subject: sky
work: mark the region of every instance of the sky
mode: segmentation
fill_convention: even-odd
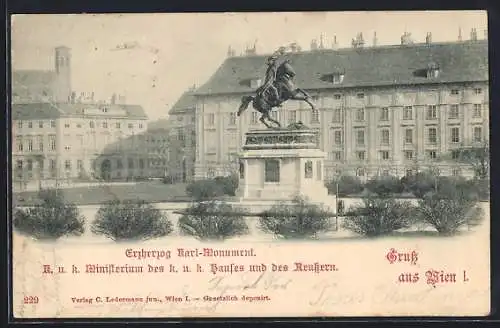
[[[325,48],[331,47],[335,36],[340,47],[350,47],[352,39],[361,31],[368,46],[372,43],[373,35],[376,31],[379,45],[399,44],[401,35],[406,31],[411,33],[416,42],[424,42],[427,32],[431,32],[433,42],[457,40],[460,28],[464,39],[468,39],[472,28],[476,28],[480,39],[484,38],[484,32],[487,28],[487,13],[482,11],[413,12],[356,12],[262,13],[187,13],[165,14],[84,14],[62,15],[16,15],[12,17],[11,39],[12,43],[12,69],[52,70],[54,66],[54,48],[63,45],[72,49],[72,89],[77,92],[94,92],[97,99],[109,99],[114,92],[126,96],[127,103],[142,105],[151,120],[166,118],[170,109],[183,92],[194,85],[198,86],[206,82],[227,57],[227,50],[230,45],[238,55],[256,42],[257,53],[270,53],[281,46],[296,42],[305,50],[309,49],[311,40],[323,37]]]

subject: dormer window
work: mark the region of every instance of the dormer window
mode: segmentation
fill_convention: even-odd
[[[438,65],[435,63],[431,63],[428,65],[427,72],[427,78],[437,78],[439,75],[440,70]]]
[[[322,75],[320,79],[325,82],[328,82],[334,84],[339,84],[343,83],[345,75],[345,71],[342,70],[342,71],[339,70],[328,74]]]
[[[254,89],[260,87],[262,83],[262,80],[258,78],[254,79],[251,79],[250,82],[250,87]]]

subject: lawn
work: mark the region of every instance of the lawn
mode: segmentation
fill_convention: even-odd
[[[61,189],[59,190],[64,196],[67,201],[80,205],[85,205],[98,204],[118,198],[119,200],[132,199],[140,199],[148,202],[181,201],[188,201],[192,200],[187,195],[185,190],[186,184],[176,184],[172,185],[159,182],[139,182],[132,185],[115,185],[111,184],[107,185],[86,187],[80,187]],[[24,192],[18,192],[13,194],[13,202],[17,205],[26,205],[38,203],[38,192],[34,191],[26,191]]]

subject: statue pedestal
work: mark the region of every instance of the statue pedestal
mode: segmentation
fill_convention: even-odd
[[[308,129],[282,129],[278,130],[259,130],[247,132],[243,151],[240,155],[240,176],[239,187],[236,194],[240,201],[290,201],[299,196],[307,197],[311,202],[331,203],[332,198],[328,196],[328,192],[324,184],[324,165],[325,153],[319,149],[319,136],[317,131]]]

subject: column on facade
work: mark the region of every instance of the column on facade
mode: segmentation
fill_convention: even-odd
[[[447,142],[447,136],[449,132],[447,126],[446,122],[448,106],[447,96],[448,90],[441,90],[439,93],[439,130],[438,128],[440,148],[439,146],[438,152],[442,154],[448,151]]]

